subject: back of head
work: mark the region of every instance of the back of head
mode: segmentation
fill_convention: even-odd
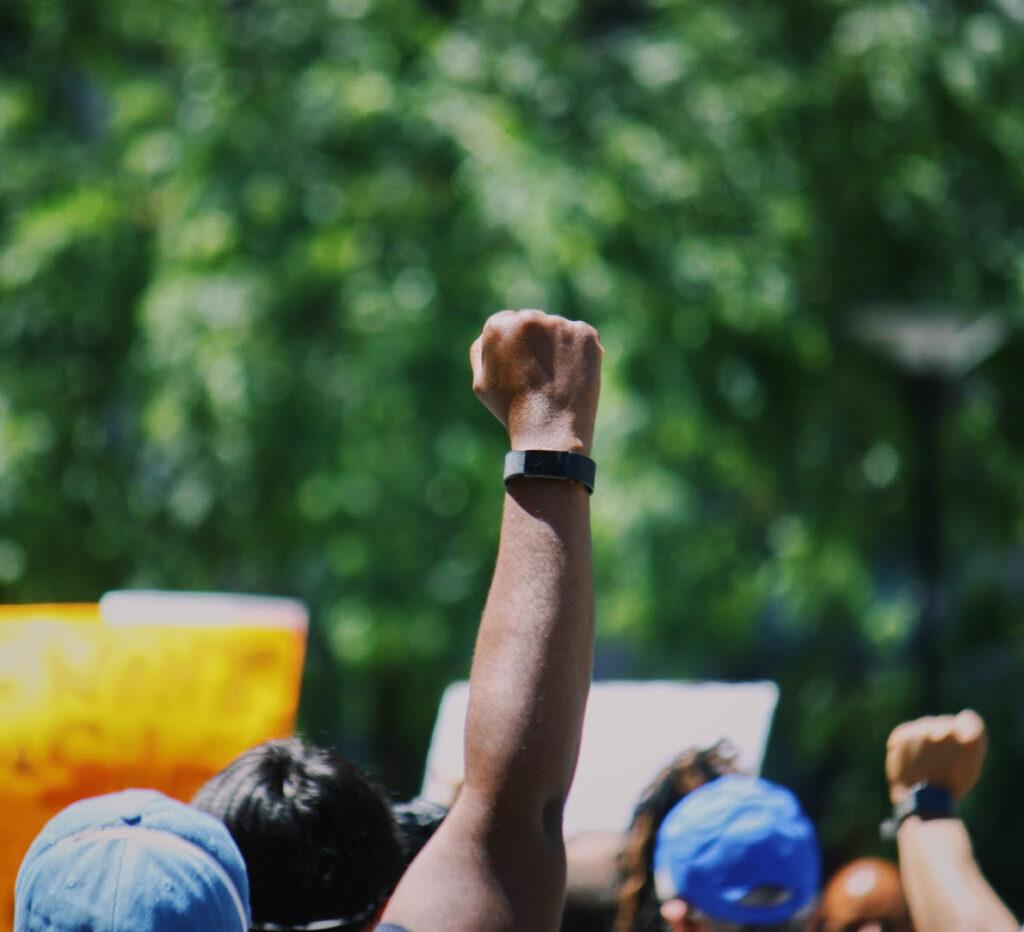
[[[80,932],[88,929],[121,932],[245,932],[249,927],[248,885],[242,856],[222,824],[207,815],[154,791],[132,790],[77,802],[54,817],[33,842],[18,872],[15,897],[15,932]]]
[[[448,813],[448,809],[421,797],[416,797],[406,802],[391,805],[391,809],[403,855],[404,864],[407,868],[436,832]]]
[[[660,932],[664,928],[660,913],[660,905],[654,889],[653,866],[654,853],[658,830],[664,818],[681,799],[698,787],[725,774],[737,772],[736,753],[728,741],[722,741],[707,749],[692,748],[683,752],[654,777],[637,804],[626,839],[621,868],[622,877],[617,894],[618,903],[614,926],[615,932]]]
[[[757,927],[785,923],[809,908],[817,895],[820,878],[820,855],[813,826],[802,811],[796,798],[787,789],[765,780],[728,774],[696,789],[675,806],[660,825],[654,858],[655,880],[661,902],[681,900],[715,922]]]
[[[863,858],[851,862],[840,869],[825,887],[813,929],[817,932],[857,932],[861,929],[883,927],[894,932],[911,932],[912,927],[908,909],[904,896],[898,867],[892,862],[876,858]]]
[[[391,812],[381,792],[355,767],[333,752],[291,738],[266,742],[244,753],[200,788],[192,804],[224,821],[242,852],[249,872],[254,927],[294,928],[317,922],[319,928],[359,928],[370,923],[402,873],[402,856]]]

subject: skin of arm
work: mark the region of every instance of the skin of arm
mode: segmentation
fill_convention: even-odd
[[[466,729],[464,785],[450,815],[401,881],[385,911],[384,920],[417,932],[557,929],[565,887],[565,852],[561,829],[562,810],[574,773],[592,664],[594,608],[588,494],[580,484],[558,480],[518,478],[508,483],[496,567],[480,626],[471,673]],[[508,429],[513,449],[550,449],[589,453],[597,407],[602,351],[594,328],[536,311],[505,311],[491,317],[471,349],[475,392]]]
[[[1017,932],[1021,927],[985,879],[975,859],[967,830],[959,818],[923,819],[913,815],[902,822],[897,835],[901,877],[916,932]],[[980,775],[987,746],[984,722],[975,712],[967,710],[955,715],[927,717],[898,726],[891,734],[887,746],[886,770],[893,804],[899,803],[915,783],[924,782],[947,788],[959,802],[975,784]]]

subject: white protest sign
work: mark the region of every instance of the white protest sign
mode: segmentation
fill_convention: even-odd
[[[565,833],[568,838],[582,832],[625,831],[640,795],[657,773],[680,752],[693,747],[709,747],[725,737],[736,748],[740,768],[754,775],[760,771],[779,691],[775,683],[768,681],[740,683],[678,681],[607,681],[594,683],[589,696],[578,767],[565,812]],[[422,795],[433,802],[450,806],[463,779],[463,735],[469,688],[465,681],[450,685],[443,696],[428,755]]]

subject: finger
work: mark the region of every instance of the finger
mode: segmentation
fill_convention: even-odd
[[[974,710],[966,709],[956,715],[953,724],[953,732],[962,743],[970,743],[983,739],[985,732],[985,725],[983,719]]]
[[[587,352],[596,351],[597,362],[600,363],[604,355],[604,348],[601,344],[598,330],[584,320],[570,320],[566,322],[570,325],[566,332],[572,334],[571,339],[581,346],[585,347]],[[562,320],[562,318],[553,318],[557,320]]]

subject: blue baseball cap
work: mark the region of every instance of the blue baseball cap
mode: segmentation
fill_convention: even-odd
[[[248,932],[250,918],[248,881],[242,856],[224,825],[212,816],[151,790],[129,790],[74,803],[50,820],[31,845],[19,869],[15,894],[15,932],[77,932],[82,929],[102,929],[106,932]]]
[[[668,814],[659,828],[654,855],[655,881],[662,900],[679,897],[714,919],[743,924],[765,924],[785,921],[809,904],[818,893],[821,874],[820,854],[814,827],[790,790],[766,780],[727,774],[688,793]]]

